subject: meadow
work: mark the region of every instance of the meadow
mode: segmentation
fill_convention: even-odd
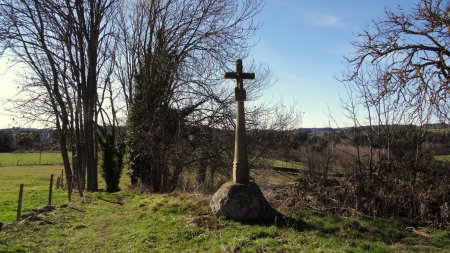
[[[15,153],[0,153],[0,166],[15,166],[28,165],[26,166],[35,165],[63,165],[62,155],[58,152],[17,152]]]
[[[262,161],[267,164],[271,166],[280,168],[297,169],[301,170],[306,168],[305,164],[300,162],[294,161],[288,161],[275,159],[271,159],[263,158]]]
[[[450,231],[428,227],[415,227],[406,222],[396,220],[348,218],[326,215],[310,212],[299,214],[284,213],[285,218],[272,224],[245,224],[212,216],[209,211],[209,195],[181,192],[169,194],[152,194],[140,189],[131,190],[128,186],[128,177],[124,176],[121,184],[122,192],[111,194],[104,192],[88,193],[82,198],[74,194],[73,202],[67,203],[67,193],[61,190],[54,190],[54,204],[57,210],[40,215],[38,220],[21,222],[0,231],[0,252],[189,252],[450,252]],[[44,166],[8,166],[0,167],[0,222],[11,223],[15,218],[19,184],[24,182],[24,212],[47,203],[49,178],[51,173],[60,175],[62,166],[48,165]],[[272,183],[284,183],[295,179],[291,176],[283,178],[279,172],[256,175],[265,178]]]
[[[62,166],[48,165],[44,166],[40,166],[8,166],[0,167],[0,222],[4,223],[13,221],[16,216],[17,205],[19,188],[20,184],[24,184],[24,188],[22,209],[22,213],[30,211],[35,208],[48,204],[48,194],[50,178],[51,173],[55,175],[54,185],[55,184],[57,175],[61,174]],[[60,189],[55,189],[54,186],[52,202],[53,205],[60,205],[67,202],[67,193]]]
[[[246,224],[214,217],[209,214],[208,199],[203,196],[180,194],[149,194],[130,191],[123,191],[115,194],[93,193],[71,203],[65,208],[59,208],[52,212],[41,215],[41,221],[21,223],[14,227],[0,231],[0,252],[176,252],[447,252],[450,248],[450,231],[408,227],[401,222],[384,220],[367,220],[344,218],[307,213],[297,217],[286,216],[286,221],[279,224]]]
[[[442,162],[449,163],[450,165],[450,155],[438,155],[440,156],[435,156],[435,159]]]

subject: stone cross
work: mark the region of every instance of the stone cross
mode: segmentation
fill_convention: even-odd
[[[244,184],[249,182],[249,172],[247,156],[247,144],[246,135],[244,107],[244,102],[246,99],[246,92],[243,86],[243,79],[255,79],[255,73],[242,73],[242,60],[238,59],[236,62],[236,72],[225,72],[225,79],[236,79],[235,96],[237,102],[236,113],[235,143],[234,157],[233,168],[233,183],[242,183]]]

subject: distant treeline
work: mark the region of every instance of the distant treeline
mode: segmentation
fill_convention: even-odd
[[[4,153],[7,152],[21,151],[42,150],[59,150],[57,139],[57,135],[53,129],[47,129],[13,128],[8,129],[0,129],[0,152]]]
[[[0,129],[0,152],[28,151],[37,150],[59,150],[57,135],[54,129],[13,128],[7,129]],[[358,127],[354,128],[302,128],[296,129],[290,144],[297,146],[305,142],[309,136],[324,137],[322,136],[330,132],[334,141],[338,142],[344,138],[343,136],[347,137],[352,136],[354,144],[363,145],[368,145],[367,138],[364,134],[368,127]],[[450,151],[449,142],[450,144],[450,124],[435,124],[427,125],[428,133],[425,135],[428,142],[442,145],[439,150],[435,150],[437,154],[448,154]],[[376,147],[380,143],[374,142],[372,146]],[[401,129],[408,126],[399,126],[397,128]],[[383,142],[384,138],[377,140]],[[353,134],[348,133],[353,132]]]

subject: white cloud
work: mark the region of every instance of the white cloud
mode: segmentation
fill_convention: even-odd
[[[306,9],[304,5],[297,1],[282,1],[281,3],[288,12],[292,12],[288,16],[296,22],[300,22],[305,23],[309,25],[321,27],[341,27],[345,25],[345,23],[343,19],[337,15],[325,10],[311,9],[313,8]]]
[[[300,14],[303,19],[307,22],[313,25],[323,27],[342,27],[344,23],[343,24],[343,20],[339,17],[335,15],[325,13],[315,12],[308,12],[302,11]]]

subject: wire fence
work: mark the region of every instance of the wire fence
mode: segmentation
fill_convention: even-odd
[[[36,213],[39,213],[53,210],[55,208],[52,206],[53,202],[53,187],[55,186],[56,189],[60,189],[66,191],[67,189],[68,196],[68,202],[71,202],[71,197],[73,190],[73,184],[74,180],[71,179],[71,176],[68,176],[69,180],[64,180],[64,174],[62,169],[61,174],[56,177],[56,182],[54,185],[54,174],[50,175],[48,194],[48,199],[47,204],[40,208],[33,209],[32,211],[26,214],[22,214],[23,199],[23,195],[26,189],[24,184],[20,184],[19,188],[19,192],[17,206],[16,221],[19,222],[23,220],[28,219],[35,216]],[[65,182],[63,182],[66,181],[66,185]]]
[[[6,161],[0,161],[0,167],[15,166],[30,166],[43,165],[41,166],[50,165],[63,165],[63,162],[57,162],[51,161],[39,162],[35,161],[31,162],[24,162],[20,160],[16,160],[18,161],[10,161],[4,162]]]
[[[60,152],[18,152],[16,153],[0,153],[0,167],[11,166],[24,166],[45,165],[63,165],[63,160]],[[69,153],[69,162],[71,162],[71,156]]]

